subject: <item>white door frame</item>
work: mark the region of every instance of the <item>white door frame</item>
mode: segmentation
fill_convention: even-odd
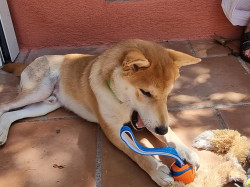
[[[3,29],[3,30],[8,48],[9,53],[11,58],[11,61],[14,61],[18,54],[19,53],[19,49],[15,33],[12,21],[9,10],[8,5],[6,0],[0,0],[0,19]],[[1,63],[1,59],[0,62]],[[0,65],[1,67],[1,64]]]

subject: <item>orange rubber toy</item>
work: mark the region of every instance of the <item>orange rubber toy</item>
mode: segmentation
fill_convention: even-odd
[[[171,165],[170,170],[175,181],[180,181],[184,183],[184,184],[188,184],[192,182],[193,182],[195,175],[195,170],[194,170],[192,165],[187,163],[188,164],[186,164],[181,167],[177,166],[175,162]]]

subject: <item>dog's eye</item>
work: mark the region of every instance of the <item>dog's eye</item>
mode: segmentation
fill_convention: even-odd
[[[142,89],[140,89],[141,93],[148,97],[152,97],[151,93],[149,92],[147,92]]]

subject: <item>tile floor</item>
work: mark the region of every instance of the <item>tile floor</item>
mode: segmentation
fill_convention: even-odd
[[[0,150],[0,186],[7,187],[36,186],[40,187],[47,186],[59,187],[69,186],[126,187],[130,186],[137,187],[153,187],[157,186],[146,173],[107,140],[98,125],[86,121],[80,118],[73,113],[62,108],[45,116],[21,120],[17,122],[11,127],[7,143]],[[160,42],[163,46],[181,51],[202,58],[202,62],[196,65],[181,68],[181,77],[176,83],[175,87],[168,100],[168,106],[171,117],[171,125],[174,130],[187,145],[191,146],[192,140],[199,134],[208,129],[219,129],[228,128],[237,130],[247,137],[250,144],[250,65],[240,59],[230,55],[230,50],[211,40]],[[84,53],[99,54],[109,46],[103,44],[102,46],[35,49],[21,52],[15,61],[29,63],[37,57],[46,54]],[[0,71],[0,104],[9,101],[17,94],[18,78],[12,75]],[[205,151],[200,151],[201,167],[205,167],[219,158],[215,155]],[[136,135],[142,141],[148,141],[157,146],[162,145],[147,132],[141,132]],[[237,52],[239,41],[233,41],[229,45]],[[53,167],[54,163],[62,167],[62,169]],[[234,186],[233,183],[226,186]]]

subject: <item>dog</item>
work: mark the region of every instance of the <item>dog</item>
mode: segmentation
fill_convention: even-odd
[[[198,63],[202,60],[174,50],[164,48],[156,43],[135,39],[123,41],[108,49],[99,56],[84,54],[50,55],[37,58],[24,69],[21,74],[20,85],[20,92],[14,100],[0,106],[0,142],[2,146],[6,142],[9,128],[14,121],[22,118],[39,116],[44,115],[57,109],[62,106],[72,111],[81,117],[91,122],[99,123],[103,131],[107,137],[114,145],[125,153],[150,175],[153,180],[160,186],[165,186],[173,181],[169,168],[154,157],[139,155],[128,148],[122,141],[120,137],[120,130],[123,125],[130,122],[137,128],[142,128],[146,127],[155,136],[170,146],[175,148],[181,157],[195,166],[199,167],[199,160],[198,155],[184,144],[181,141],[170,128],[168,123],[167,98],[174,86],[175,81],[179,76],[179,67]],[[15,70],[5,67],[4,70],[10,72]],[[22,69],[19,64],[18,73]]]

